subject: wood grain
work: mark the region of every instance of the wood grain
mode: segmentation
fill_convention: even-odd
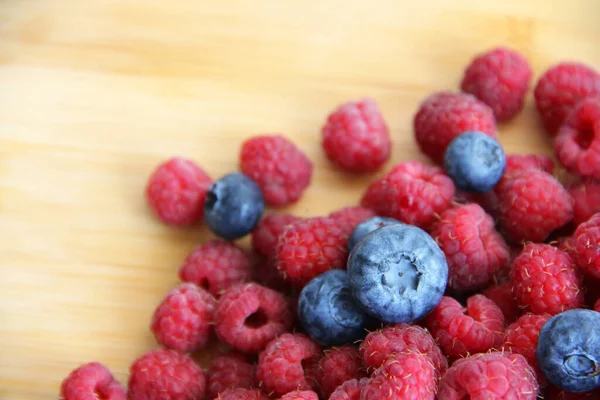
[[[393,162],[420,157],[412,137],[411,118],[420,101],[432,91],[457,88],[463,68],[475,53],[496,45],[509,45],[521,51],[530,59],[537,76],[552,63],[565,59],[579,60],[600,67],[600,2],[593,0],[509,0],[501,2],[469,0],[402,1],[396,0],[366,1],[182,0],[2,0],[0,17],[0,400],[55,399],[60,382],[76,365],[95,359],[105,364],[125,383],[130,362],[155,345],[147,326],[152,312],[166,291],[177,282],[176,270],[188,251],[210,235],[203,229],[169,229],[158,223],[148,210],[142,194],[146,178],[155,164],[174,154],[196,159],[214,178],[236,168],[240,141],[258,133],[282,132],[312,157],[316,170],[313,183],[300,203],[289,209],[300,215],[317,215],[357,202],[362,189],[374,176],[350,177],[327,164],[319,146],[319,129],[328,112],[340,102],[367,95],[378,101],[394,135]],[[508,152],[551,152],[530,102],[520,117],[501,127],[501,140]]]

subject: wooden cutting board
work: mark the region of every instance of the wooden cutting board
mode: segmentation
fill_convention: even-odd
[[[326,162],[320,148],[319,129],[329,111],[339,103],[366,95],[378,100],[394,139],[392,164],[404,159],[424,159],[416,150],[410,121],[420,101],[433,91],[456,89],[464,67],[477,52],[503,44],[522,51],[530,60],[537,76],[553,63],[566,59],[583,61],[600,68],[600,2],[593,0],[513,0],[360,1],[178,0],[2,0],[0,14],[0,400],[55,399],[61,380],[77,365],[94,359],[105,364],[126,384],[128,364],[155,345],[148,326],[152,312],[165,293],[178,282],[176,272],[188,251],[211,236],[205,228],[175,229],[160,225],[145,205],[143,190],[147,177],[157,163],[178,154],[194,159],[215,178],[235,169],[241,141],[258,133],[284,133],[308,154],[316,165],[313,183],[300,202],[289,210],[301,216],[319,215],[357,202],[365,185],[378,174],[359,177],[344,175]],[[500,127],[502,141],[508,152],[552,153],[530,102],[520,117]],[[206,365],[211,354],[200,356]]]

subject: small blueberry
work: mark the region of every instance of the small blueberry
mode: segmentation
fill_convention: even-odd
[[[388,225],[402,223],[396,219],[385,217],[375,216],[364,221],[356,226],[349,238],[347,246],[350,252],[359,240],[360,241],[363,237],[377,229]]]

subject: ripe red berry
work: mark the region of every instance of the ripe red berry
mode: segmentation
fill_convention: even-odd
[[[210,367],[207,373],[207,397],[211,399],[215,398],[221,393],[228,389],[234,389],[238,388],[249,389],[256,387],[255,376],[255,366],[251,364],[244,354],[231,349],[229,352],[219,355],[212,360]]]
[[[296,145],[282,135],[264,135],[254,137],[245,141],[242,146],[240,156],[240,171],[257,183],[261,190],[266,203],[273,206],[282,207],[297,202],[305,190],[309,185],[311,181],[313,170],[312,162]]]
[[[105,366],[97,362],[90,362],[75,369],[63,380],[60,390],[60,400],[90,400],[94,399],[101,400],[125,400],[127,397],[123,386],[116,380]]]
[[[353,379],[345,382],[341,385],[336,388],[329,398],[329,400],[360,400],[361,391],[363,386],[370,380],[367,378],[363,378],[359,380]]]
[[[460,87],[464,92],[472,94],[492,108],[495,117],[498,123],[512,118],[522,110],[526,94],[529,88],[532,75],[532,70],[526,58],[520,53],[514,50],[503,47],[499,47],[477,55],[467,67]]]
[[[574,259],[577,266],[581,268],[585,274],[595,278],[600,278],[600,213],[596,213],[587,221],[579,225],[573,236],[572,242],[575,250],[574,255]]]
[[[275,253],[275,249],[279,236],[283,231],[286,226],[299,220],[300,218],[290,214],[284,213],[271,213],[264,216],[259,222],[253,231],[251,236],[253,249],[264,257],[274,257]]]
[[[595,213],[600,212],[600,181],[592,180],[583,180],[568,187],[568,191],[573,200],[573,218],[572,222],[575,227],[591,218]]]
[[[328,216],[336,221],[344,233],[350,236],[357,225],[358,225],[366,220],[375,216],[375,213],[371,209],[360,206],[351,206],[349,207],[345,207],[329,214]]]
[[[512,292],[512,286],[510,282],[506,282],[504,283],[492,285],[482,291],[482,294],[494,302],[501,310],[505,318],[505,323],[513,323],[521,315],[522,311],[516,301]]]
[[[209,188],[213,181],[195,162],[179,157],[173,157],[158,165],[149,178],[145,191],[147,202],[159,219],[166,224],[176,226],[185,226],[194,224],[203,218],[204,210],[204,202]]]
[[[325,350],[322,358],[319,363],[319,377],[321,392],[324,398],[328,398],[334,390],[345,382],[352,379],[360,379],[366,376],[366,372],[363,366],[362,359],[356,347],[351,345],[345,345],[347,346],[333,347]]]
[[[269,400],[269,397],[258,389],[252,389],[236,388],[234,389],[228,389],[222,392],[216,397],[212,400]]]
[[[438,164],[442,163],[445,151],[449,143],[457,136],[466,131],[478,131],[496,137],[497,133],[496,124],[492,109],[472,95],[465,93],[437,92],[426,98],[421,104],[413,120],[413,125],[415,137],[420,150]]]
[[[329,115],[326,122],[322,128],[322,145],[326,155],[331,161],[346,171],[355,172],[371,172],[377,170],[389,159],[391,152],[391,141],[387,126],[376,102],[368,97],[358,100],[342,104]]]
[[[284,395],[279,399],[281,400],[319,400],[318,394],[311,390],[295,390]]]

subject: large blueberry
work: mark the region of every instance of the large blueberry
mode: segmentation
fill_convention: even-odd
[[[244,174],[236,172],[226,175],[212,184],[206,196],[204,218],[207,225],[216,235],[227,240],[233,240],[238,239],[251,232],[259,221],[265,209],[265,205],[262,193],[258,185]]]
[[[394,218],[375,216],[364,221],[356,226],[348,240],[347,246],[350,252],[359,240],[360,241],[363,237],[377,229],[388,225],[402,223]]]
[[[444,164],[445,171],[459,189],[469,192],[482,193],[493,189],[503,175],[506,164],[506,157],[502,146],[497,140],[483,133],[474,131],[468,131],[458,136],[452,140],[445,151]]]
[[[379,228],[366,236],[356,244],[349,257],[347,271],[353,296],[365,312],[385,323],[411,322],[428,314],[438,304],[446,289],[448,277],[448,268],[445,255],[429,234],[415,226],[404,224],[394,224]]]
[[[312,339],[325,347],[340,345],[356,341],[365,335],[365,327],[370,319],[355,302],[350,292],[348,279],[346,271],[337,269],[325,272],[312,279],[301,291],[298,302],[298,316],[303,328]]]
[[[578,393],[590,391],[600,387],[600,313],[592,310],[582,309],[573,309],[558,314],[549,319],[542,328],[539,335],[536,352],[537,361],[540,369],[550,382],[566,391]]]

